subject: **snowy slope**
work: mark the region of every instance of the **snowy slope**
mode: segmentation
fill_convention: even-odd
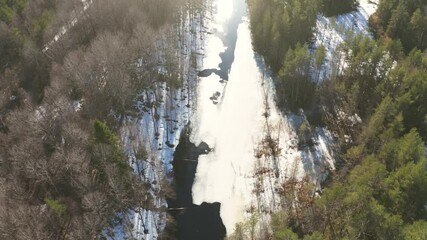
[[[157,239],[159,235],[166,225],[167,217],[166,211],[167,205],[163,192],[167,191],[171,180],[173,154],[183,128],[188,124],[192,111],[192,106],[195,99],[197,80],[197,67],[201,65],[201,61],[204,45],[203,40],[206,34],[204,28],[205,14],[198,11],[190,16],[189,12],[182,17],[182,22],[176,28],[177,34],[181,35],[181,41],[172,49],[177,49],[180,71],[185,85],[178,89],[171,88],[165,83],[157,83],[156,87],[142,92],[137,103],[137,107],[140,111],[138,118],[127,118],[121,130],[121,138],[131,166],[140,177],[150,188],[148,193],[152,199],[152,210],[140,209],[130,213],[134,228],[132,232],[125,233],[127,238],[138,239]],[[148,154],[145,159],[138,158],[138,153],[143,148]],[[119,235],[116,239],[123,239],[123,234]],[[163,61],[160,53],[159,62]],[[170,47],[165,44],[163,49]],[[196,55],[195,64],[193,59]]]
[[[88,8],[92,5],[93,1],[94,0],[81,0],[82,5],[82,9],[78,12],[73,12],[71,15],[73,16],[71,20],[66,25],[62,26],[59,30],[55,35],[52,40],[47,43],[42,50],[43,54],[44,53],[50,49],[52,45],[56,43],[58,41],[67,33],[69,29],[76,25],[79,19]]]
[[[348,32],[370,35],[368,25],[369,17],[376,11],[379,0],[360,0],[358,10],[347,14],[343,14],[335,17],[327,17],[319,15],[317,20],[316,27],[314,48],[324,44],[327,50],[326,62],[324,66],[328,66],[332,58],[334,52],[338,45],[346,39]],[[326,67],[321,75],[323,77],[327,76],[330,72],[330,68]]]

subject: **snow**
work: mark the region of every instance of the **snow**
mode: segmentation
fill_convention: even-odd
[[[368,23],[369,21],[369,17],[376,11],[379,0],[360,0],[358,10],[350,13],[344,14],[334,17],[327,17],[319,15],[317,19],[315,37],[314,46],[312,47],[316,48],[321,45],[324,45],[327,50],[326,59],[326,66],[329,66],[336,48],[346,39],[349,33],[358,33],[366,35],[370,35]],[[331,73],[330,67],[326,67],[321,75],[321,79],[327,76]]]
[[[306,120],[304,114],[282,114],[275,104],[274,99],[274,84],[261,60],[253,52],[248,20],[244,19],[238,29],[238,36],[234,62],[230,74],[228,82],[220,83],[220,78],[214,74],[206,78],[202,78],[198,86],[198,99],[196,111],[192,118],[191,125],[193,130],[191,139],[196,145],[202,141],[208,143],[214,150],[207,155],[200,156],[193,188],[193,200],[195,204],[221,202],[221,217],[229,235],[233,232],[236,224],[250,218],[252,208],[262,213],[269,213],[282,209],[283,201],[277,191],[285,180],[294,177],[299,180],[308,174],[314,181],[318,183],[324,180],[329,169],[334,169],[334,160],[332,152],[332,135],[325,129],[319,128],[313,129],[314,146],[308,148],[298,149],[299,138],[297,132],[301,124]],[[218,56],[223,48],[215,35],[210,35],[207,40],[206,53],[204,61],[204,68],[211,68],[218,65],[219,61]],[[275,140],[281,150],[278,156],[255,158],[262,141],[269,136]],[[213,92],[221,92],[221,100],[215,105],[209,99]],[[269,118],[263,117],[267,110]],[[264,218],[268,219],[268,214],[265,214]],[[259,174],[265,168],[265,173]]]
[[[250,178],[253,168],[253,146],[256,135],[258,129],[262,129],[263,93],[261,88],[260,75],[257,69],[253,54],[251,50],[251,41],[244,41],[251,38],[248,25],[246,22],[239,27],[239,40],[237,44],[236,55],[240,57],[234,64],[230,76],[230,80],[226,87],[227,92],[221,104],[215,105],[208,100],[212,91],[217,89],[215,85],[220,81],[216,75],[202,80],[199,89],[199,107],[200,111],[197,116],[201,116],[199,121],[195,121],[194,132],[193,138],[198,138],[207,142],[214,150],[211,154],[200,157],[193,189],[194,203],[200,204],[204,201],[209,202],[221,202],[221,217],[228,230],[233,228],[235,223],[241,220],[242,213],[245,209],[246,192],[251,188]]]
[[[122,136],[129,162],[144,181],[151,184],[149,192],[154,200],[155,207],[166,207],[164,197],[160,196],[161,191],[159,184],[152,184],[168,176],[172,169],[171,163],[175,147],[178,143],[180,134],[186,124],[190,122],[193,129],[191,139],[196,145],[202,141],[207,142],[213,151],[199,158],[193,192],[194,204],[221,202],[221,217],[230,235],[234,230],[235,224],[249,219],[254,209],[262,214],[261,218],[264,224],[268,224],[270,213],[280,210],[284,203],[278,192],[282,183],[291,178],[301,179],[306,176],[316,183],[319,190],[329,171],[335,169],[333,135],[326,129],[317,127],[310,129],[310,137],[314,142],[309,146],[299,147],[308,143],[303,142],[299,132],[302,125],[307,121],[304,113],[282,113],[276,106],[274,100],[275,91],[273,82],[261,59],[253,52],[248,20],[244,19],[238,29],[238,37],[235,56],[228,82],[222,80],[215,74],[197,81],[196,70],[203,63],[203,69],[216,69],[221,60],[218,54],[226,50],[218,34],[224,34],[226,30],[223,25],[232,14],[233,3],[240,1],[216,0],[213,6],[224,6],[217,9],[213,16],[191,18],[189,15],[184,17],[179,30],[184,33],[179,48],[181,57],[180,66],[185,82],[183,89],[170,90],[166,84],[158,84],[156,88],[142,92],[137,105],[141,111],[138,119],[128,117],[126,126],[122,128]],[[346,37],[345,28],[368,35],[368,17],[376,10],[376,4],[366,0],[361,0],[358,11],[337,17],[334,24],[332,18],[318,17],[316,39],[314,47],[324,44],[328,51],[327,58],[330,62],[333,51]],[[137,239],[156,239],[166,223],[165,212],[140,209],[131,214],[135,226],[131,236]],[[279,149],[277,156],[256,156],[262,146],[264,140],[270,136],[277,144]],[[142,147],[149,153],[148,159],[137,159],[135,152]],[[221,93],[218,103],[214,104],[210,98],[216,92]],[[196,67],[191,64],[190,56],[195,53],[198,57]],[[159,102],[157,106],[147,107],[146,102]],[[202,21],[207,19],[212,19],[208,25]],[[199,54],[205,51],[205,57]],[[166,143],[174,145],[169,148]]]
[[[380,0],[360,0],[359,3],[360,7],[359,5],[358,11],[364,16],[364,19],[369,19],[369,17],[375,13],[378,7],[379,1]]]
[[[216,7],[218,10],[216,15],[215,18],[216,19],[218,23],[223,23],[229,19],[232,16],[233,12],[234,4],[232,0],[217,0],[216,5],[217,5]]]
[[[77,112],[81,110],[82,108],[83,100],[75,100],[77,101],[73,101],[72,104],[74,111]]]
[[[121,137],[129,163],[141,180],[149,185],[148,195],[152,198],[153,208],[150,210],[139,208],[129,214],[129,218],[132,219],[134,228],[131,232],[125,232],[115,238],[120,239],[123,234],[132,239],[157,239],[166,226],[168,216],[164,210],[167,208],[162,181],[168,181],[169,185],[172,180],[171,176],[173,155],[183,129],[187,125],[192,114],[192,106],[196,99],[197,67],[201,65],[201,53],[204,46],[203,40],[206,34],[203,30],[205,15],[197,12],[191,16],[188,12],[182,19],[181,24],[175,29],[181,37],[180,42],[171,48],[177,49],[180,70],[184,83],[183,87],[176,89],[171,88],[165,83],[156,83],[156,86],[140,93],[136,106],[140,111],[137,118],[127,117],[121,131]],[[169,48],[167,41],[167,35],[165,38],[160,40],[158,44],[163,49],[156,55],[159,63],[165,63],[164,58],[165,53]],[[143,148],[148,154],[145,160],[137,158],[138,153]],[[159,65],[159,71],[165,73],[166,67]],[[196,56],[196,65],[193,64],[192,56]]]
[[[43,54],[44,53],[49,50],[52,45],[58,41],[66,34],[68,30],[77,24],[78,20],[79,17],[82,16],[85,11],[92,5],[93,1],[94,0],[81,0],[82,5],[83,7],[81,11],[79,11],[76,15],[74,12],[75,17],[72,18],[67,25],[61,27],[57,34],[55,35],[51,41],[46,44],[42,50]]]

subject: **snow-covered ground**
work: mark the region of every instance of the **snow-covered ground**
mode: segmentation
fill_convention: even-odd
[[[53,39],[46,44],[42,50],[43,54],[44,53],[50,49],[52,45],[61,39],[68,31],[70,29],[77,24],[79,17],[82,16],[85,11],[92,5],[93,1],[94,0],[81,0],[82,5],[82,9],[80,11],[71,13],[72,17],[72,18],[66,25],[62,26],[53,38]]]
[[[179,59],[179,66],[183,82],[183,87],[175,89],[164,83],[158,83],[154,88],[141,93],[136,106],[141,112],[137,118],[130,117],[126,119],[121,131],[121,138],[125,148],[125,152],[134,171],[149,187],[148,193],[152,200],[152,210],[140,209],[130,213],[134,228],[131,233],[126,233],[130,239],[157,239],[159,235],[166,225],[167,219],[166,209],[167,205],[164,193],[171,183],[173,154],[178,144],[181,132],[188,123],[192,112],[192,106],[195,99],[197,80],[197,68],[201,63],[205,37],[206,33],[204,29],[205,13],[197,11],[191,13],[188,11],[182,18],[182,22],[175,28],[180,36],[180,41],[177,46],[173,46]],[[146,152],[146,156],[137,153],[142,150]],[[160,53],[160,63],[162,57]],[[163,48],[167,50],[168,46]]]
[[[359,33],[367,35],[370,35],[368,24],[369,18],[376,10],[378,5],[379,0],[359,0],[359,5],[358,10],[347,14],[343,14],[335,17],[326,17],[319,14],[316,25],[314,49],[315,48],[323,44],[327,50],[325,66],[328,66],[338,45],[344,41],[348,35],[349,32],[354,33]],[[321,77],[327,76],[330,72],[330,68],[326,67],[321,75]]]

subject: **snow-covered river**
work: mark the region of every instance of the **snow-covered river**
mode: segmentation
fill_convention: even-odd
[[[249,24],[246,18],[246,5],[245,0],[218,0],[216,19],[218,24],[214,26],[214,32],[208,40],[204,65],[204,69],[218,69],[224,65],[231,65],[231,69],[227,69],[228,81],[223,79],[221,74],[213,74],[200,80],[199,84],[197,110],[193,117],[191,141],[197,145],[203,140],[214,150],[207,155],[200,156],[193,188],[193,200],[196,205],[205,202],[221,202],[221,217],[228,233],[232,232],[236,223],[243,220],[245,209],[249,204],[251,199],[246,196],[251,192],[253,183],[252,178],[255,160],[253,149],[263,135],[264,117],[264,89],[262,85],[262,76],[258,68],[252,48]],[[220,58],[227,53],[235,56]]]
[[[299,179],[308,174],[315,180],[321,178],[328,168],[334,168],[333,158],[330,154],[328,133],[319,128],[313,129],[313,138],[316,145],[302,149],[298,149],[297,129],[306,118],[302,115],[288,114],[284,115],[278,110],[274,101],[274,88],[271,79],[262,62],[253,50],[245,0],[215,0],[216,10],[210,35],[207,40],[203,65],[203,74],[198,85],[198,98],[196,110],[191,121],[191,142],[197,145],[204,141],[212,150],[209,154],[200,156],[192,189],[193,203],[198,204],[205,202],[212,203],[217,202],[221,203],[220,215],[228,234],[232,234],[237,223],[242,222],[250,216],[250,209],[262,212],[270,212],[280,209],[281,200],[276,191],[286,179],[292,176]],[[259,158],[255,158],[261,142],[269,136],[276,141],[279,149],[278,155]],[[260,174],[255,174],[262,169],[267,170]]]
[[[203,52],[203,60],[197,64],[200,71],[198,81],[193,86],[197,86],[197,97],[191,98],[188,105],[178,108],[171,108],[173,114],[162,111],[168,109],[165,105],[158,114],[168,116],[176,116],[178,124],[168,129],[178,129],[171,135],[165,134],[166,120],[152,121],[151,114],[145,114],[140,125],[141,136],[158,134],[153,147],[159,151],[164,168],[168,173],[173,152],[173,165],[175,180],[176,199],[167,200],[169,209],[177,221],[179,239],[221,239],[226,230],[228,235],[234,232],[236,224],[249,219],[253,213],[257,213],[260,219],[259,224],[268,225],[270,214],[282,209],[285,203],[279,193],[283,183],[292,178],[300,181],[305,175],[319,187],[329,171],[334,169],[333,144],[331,133],[324,128],[316,127],[309,127],[304,113],[284,113],[277,108],[274,99],[274,88],[271,77],[262,60],[253,50],[246,4],[246,0],[209,0],[213,2],[212,14],[208,13],[206,22],[189,26],[202,26],[207,31],[199,37],[203,44],[188,43],[188,46],[195,46],[195,52]],[[361,6],[358,11],[337,17],[338,24],[366,26],[368,14],[358,14],[374,7],[368,0],[361,0]],[[144,226],[140,229],[148,229],[151,234],[144,239],[154,239],[161,228],[155,229],[156,222],[164,222],[161,216],[146,210],[135,220],[135,226]],[[336,29],[329,23],[330,19],[319,17],[315,44],[328,42],[333,36],[340,36],[334,43],[343,39]],[[150,164],[146,164],[153,175],[150,179],[156,179],[156,171]],[[197,76],[189,75],[189,79],[195,80]],[[302,125],[307,133],[301,134]],[[190,38],[198,42],[198,36]],[[333,47],[328,48],[328,53],[333,51]],[[275,146],[273,155],[271,146]],[[165,204],[159,200],[159,205]],[[143,232],[138,228],[136,232]]]
[[[301,134],[301,125],[307,122],[304,113],[284,113],[278,110],[274,101],[274,86],[261,58],[253,51],[246,0],[206,0],[208,13],[200,12],[184,21],[181,27],[184,38],[180,43],[180,49],[184,52],[182,61],[184,77],[187,81],[184,88],[170,91],[161,83],[156,90],[144,92],[144,100],[149,102],[164,99],[159,106],[145,110],[147,106],[140,102],[141,114],[139,119],[129,121],[129,126],[123,128],[122,137],[130,163],[143,180],[150,184],[150,193],[154,199],[154,206],[159,209],[166,207],[178,223],[178,232],[171,232],[179,239],[222,239],[226,231],[228,235],[234,232],[236,224],[246,220],[255,212],[259,215],[259,224],[268,225],[271,213],[281,210],[286,203],[278,193],[284,181],[293,178],[299,180],[306,176],[319,187],[329,170],[334,169],[333,142],[330,132],[321,127],[308,127],[309,135]],[[331,20],[319,15],[315,37],[315,45],[328,43],[328,56],[344,38],[335,26],[356,26],[360,29],[367,29],[367,19],[377,6],[370,0],[361,0],[359,10],[336,18],[337,24],[331,24]],[[131,216],[135,226],[131,235],[137,239],[156,239],[164,229],[167,222],[167,214],[161,211],[140,209]],[[158,182],[171,174],[173,157],[175,199],[165,199]],[[136,150],[142,147],[149,149],[152,157],[140,160],[136,155]],[[198,63],[193,66],[191,59],[194,54]],[[269,154],[271,145],[275,146],[275,154]],[[194,68],[200,70],[198,79]]]

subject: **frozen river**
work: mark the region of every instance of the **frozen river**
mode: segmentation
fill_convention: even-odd
[[[207,155],[200,156],[193,188],[193,200],[196,205],[205,202],[221,202],[221,216],[228,233],[232,231],[236,223],[243,220],[245,209],[250,203],[247,194],[251,192],[253,183],[251,176],[253,172],[255,162],[253,149],[262,136],[265,119],[263,118],[264,106],[264,90],[262,84],[262,76],[257,65],[252,47],[249,24],[246,18],[246,5],[244,0],[218,0],[218,11],[216,15],[218,25],[214,26],[214,34],[208,39],[204,69],[226,70],[227,76],[214,73],[207,77],[201,78],[199,84],[197,110],[192,121],[192,135],[191,140],[195,143],[206,142],[213,150]],[[230,66],[230,69],[221,69],[222,66]]]
[[[189,207],[187,214],[181,215],[181,224],[190,221],[198,226],[192,228],[188,225],[180,231],[210,231],[209,224],[202,224],[204,211],[216,212],[204,218],[212,217],[218,230],[224,224],[227,234],[233,234],[236,224],[248,219],[253,212],[270,213],[280,209],[283,202],[277,192],[283,182],[290,177],[300,179],[307,174],[315,181],[320,181],[327,168],[333,168],[333,160],[329,153],[327,133],[319,127],[312,130],[313,146],[300,148],[297,130],[305,118],[304,114],[283,114],[278,110],[274,101],[274,87],[263,63],[253,50],[246,0],[214,0],[213,17],[208,27],[208,36],[205,43],[203,66],[199,74],[196,106],[190,122],[188,140],[181,139],[175,158],[174,170],[177,181],[178,205]],[[271,139],[277,146],[276,156],[258,154],[266,139]],[[182,150],[183,144],[189,147],[186,151]],[[217,213],[219,207],[219,223]]]

